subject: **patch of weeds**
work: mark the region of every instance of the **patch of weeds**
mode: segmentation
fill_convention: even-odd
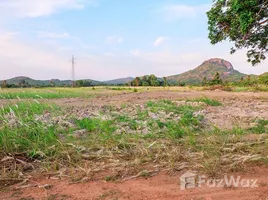
[[[15,105],[4,107],[0,111],[0,117],[2,124],[0,138],[0,152],[11,153],[19,153],[26,154],[28,157],[33,158],[40,157],[40,155],[53,155],[55,152],[53,148],[48,148],[54,145],[56,146],[60,145],[57,135],[57,127],[53,126],[48,127],[44,124],[34,119],[35,114],[41,114],[45,112],[58,112],[58,107],[47,104],[36,102],[22,102]],[[13,119],[8,119],[11,117]]]
[[[188,142],[190,146],[194,146],[198,143],[197,142],[195,135],[191,134],[189,134],[187,140],[188,138]]]
[[[184,113],[179,121],[179,123],[183,126],[196,126],[196,127],[200,125],[200,120],[196,117],[194,117],[192,112],[188,112]]]
[[[208,105],[211,106],[221,106],[222,104],[222,103],[216,100],[205,97],[201,97],[203,98],[198,98],[193,100],[189,100],[187,101],[196,102],[203,102]]]
[[[137,129],[139,125],[137,121],[133,119],[132,120],[129,116],[125,115],[119,115],[115,117],[115,118],[117,122],[123,122],[127,123],[129,127],[133,130],[137,130]]]
[[[150,109],[150,111],[155,113],[160,111],[164,111],[164,112],[168,113],[172,112],[178,114],[183,114],[188,112],[192,113],[200,109],[200,107],[196,107],[189,105],[183,105],[177,106],[174,102],[167,100],[160,100],[162,101],[155,102],[151,101],[147,102],[146,106]]]
[[[115,175],[109,175],[105,177],[105,181],[108,182],[113,182],[119,179],[120,178],[119,174]]]
[[[112,105],[104,105],[102,108],[105,110],[111,111],[115,111],[117,109]]]
[[[114,125],[113,121],[109,120],[102,120],[98,118],[93,118],[91,119],[85,118],[81,120],[76,120],[76,122],[77,126],[81,129],[85,129],[89,131],[89,132],[104,133],[112,134],[116,129],[116,127]]]
[[[166,125],[166,123],[159,120],[157,120],[155,121],[160,129],[164,128]]]
[[[115,90],[116,91],[120,91],[131,90],[131,88],[119,87],[113,87],[109,88],[109,86],[107,89]]]
[[[175,105],[174,102],[173,102],[170,100],[169,100],[163,99],[165,100],[161,100],[159,101],[165,104],[171,105]]]
[[[22,121],[30,121],[34,118],[31,118],[36,114],[43,114],[46,110],[46,112],[51,111],[55,112],[56,111],[61,109],[58,106],[49,104],[39,103],[39,102],[35,100],[35,101],[24,102],[20,102],[14,105],[7,106],[3,107],[2,108],[0,111],[0,118],[1,120],[1,116],[4,120],[4,115],[9,114],[11,114],[18,118]]]
[[[123,103],[122,105],[121,103],[121,108],[123,109],[127,108],[127,104]]]
[[[148,110],[141,111],[141,109],[138,109],[137,112],[137,119],[140,120],[144,120],[148,118],[149,117]]]
[[[173,102],[169,100],[160,100],[162,101],[155,102],[151,101],[147,102],[147,106],[150,110],[151,112],[160,113],[160,112],[173,113],[179,115],[179,116],[176,120],[158,119],[151,119],[148,123],[152,130],[156,131],[160,129],[165,131],[166,136],[170,136],[172,138],[181,138],[185,135],[189,134],[189,133],[198,131],[200,130],[202,126],[201,122],[203,118],[201,115],[195,116],[194,115],[195,111],[200,109],[200,107],[196,107],[188,105],[180,105],[178,106]],[[163,134],[163,131],[159,131],[162,132]],[[166,128],[165,130],[163,129]]]
[[[245,134],[245,130],[240,127],[236,126],[232,128],[231,133],[237,135],[244,135]]]
[[[174,121],[170,121],[166,123],[166,124],[168,131],[167,130],[168,135],[175,139],[181,138],[185,135],[185,131],[183,127],[178,123]]]
[[[264,133],[266,133],[267,132],[268,120],[258,120],[257,123],[258,124],[254,127],[248,129],[248,131],[259,134]]]
[[[135,88],[134,87],[133,92],[137,93],[135,92],[138,92],[138,89]]]
[[[0,150],[6,153],[18,152],[22,152],[26,153],[29,157],[34,158],[44,157],[46,155],[53,155],[55,152],[54,148],[49,148],[54,145],[59,146],[58,138],[56,134],[56,128],[54,127],[45,128],[40,122],[29,128],[28,126],[24,126],[17,128],[10,129],[9,127],[5,127],[1,130],[0,139],[0,143],[1,145]]]

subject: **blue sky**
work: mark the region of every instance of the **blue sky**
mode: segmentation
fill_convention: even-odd
[[[259,74],[267,71],[268,62],[266,61],[254,68],[246,62],[245,50],[232,55],[228,54],[232,44],[225,42],[212,47],[207,38],[208,34],[206,12],[212,6],[212,0],[158,0],[38,0],[0,0],[0,70],[0,80],[22,75],[38,79],[49,79],[53,78],[66,79],[71,79],[71,66],[69,61],[73,53],[77,59],[76,74],[76,79],[88,78],[99,80],[107,80],[121,77],[136,76],[147,74],[155,74],[159,77],[177,74],[194,68],[201,64],[204,60],[215,57],[223,58],[230,61],[240,72]]]

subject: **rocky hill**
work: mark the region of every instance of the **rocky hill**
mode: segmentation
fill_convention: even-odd
[[[223,59],[215,58],[206,61],[201,64],[201,65],[194,69],[183,73],[178,75],[175,75],[167,77],[169,81],[170,80],[173,80],[181,83],[192,84],[200,84],[204,78],[206,76],[207,80],[211,80],[217,72],[218,72],[223,80],[232,81],[237,81],[241,79],[241,77],[244,77],[248,75],[239,72],[239,71],[235,70],[231,63]]]

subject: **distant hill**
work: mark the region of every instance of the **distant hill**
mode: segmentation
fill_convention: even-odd
[[[29,85],[38,87],[53,86],[51,85],[60,87],[63,86],[70,86],[72,82],[71,80],[61,80],[57,79],[45,80],[36,80],[28,77],[22,76],[18,76],[20,77],[16,77],[6,80],[8,85],[14,85],[18,86],[20,85],[29,86]],[[112,85],[125,84],[132,81],[135,78],[129,77],[125,78],[121,78],[113,80],[105,81],[99,81],[88,79],[83,79],[83,81],[87,81],[91,83],[89,84],[93,86],[100,85]],[[0,82],[1,83],[4,80],[0,81]]]
[[[230,81],[237,81],[241,79],[241,77],[244,77],[248,75],[239,72],[239,71],[235,70],[231,63],[223,59],[215,58],[206,61],[201,64],[201,65],[194,69],[183,73],[178,75],[175,75],[167,77],[168,80],[173,80],[181,83],[192,84],[200,84],[204,78],[205,77],[209,80],[213,79],[214,75],[218,72],[223,80]]]
[[[28,77],[20,76],[21,77],[16,77],[6,80],[8,85],[14,85],[18,86],[22,84],[27,86],[28,85],[40,87],[51,86],[51,85],[58,86],[70,86],[72,82],[71,80],[61,80],[57,79],[45,80],[38,80],[32,79]],[[85,81],[90,81],[92,85],[96,85],[103,84],[102,82],[88,79]],[[2,82],[1,80],[0,82]]]
[[[71,81],[69,80],[64,80],[62,81],[57,79],[47,80],[35,80],[28,77],[21,76],[19,77],[12,78],[7,80],[7,84],[13,85],[18,85],[22,83],[37,86],[47,86],[53,84],[51,83],[55,83],[56,86],[60,86],[69,85],[71,84]]]
[[[132,77],[128,77],[126,78],[122,78],[106,81],[102,82],[109,85],[112,85],[125,84],[130,82],[135,79]]]

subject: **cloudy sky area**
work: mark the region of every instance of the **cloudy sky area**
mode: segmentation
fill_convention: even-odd
[[[54,78],[65,79],[71,79],[71,66],[69,62],[73,53],[77,59],[76,74],[76,79],[88,78],[98,80],[107,80],[122,77],[155,74],[159,77],[181,73],[194,68],[201,64],[204,60],[215,57],[223,58],[230,61],[236,69],[244,73],[250,73],[259,74],[267,71],[268,61],[264,62],[260,65],[253,67],[246,62],[245,50],[232,55],[229,54],[229,49],[233,45],[227,42],[212,46],[207,38],[208,33],[206,13],[212,5],[212,0],[163,0],[159,1],[151,0],[137,0],[133,1],[127,0],[0,0],[0,7],[0,80],[22,75],[31,77],[35,79],[50,79]]]

